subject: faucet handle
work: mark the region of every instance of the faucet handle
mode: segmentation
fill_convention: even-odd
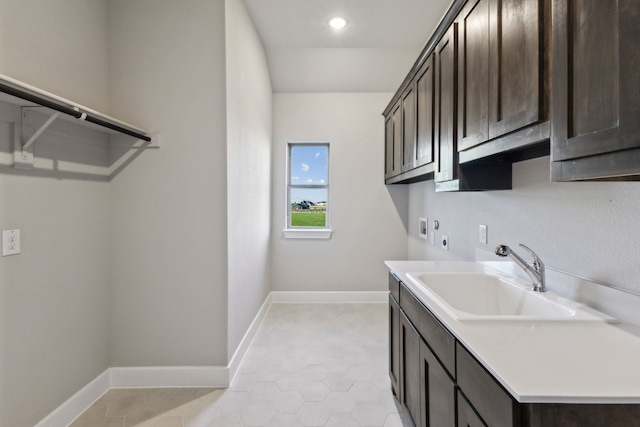
[[[523,244],[519,244],[519,246],[523,248],[529,252],[532,255],[533,259],[532,264],[533,262],[534,267],[535,267],[539,270],[544,268],[544,265],[540,259],[535,252],[525,245]]]

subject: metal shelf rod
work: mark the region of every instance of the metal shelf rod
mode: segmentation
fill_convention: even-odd
[[[53,100],[16,87],[19,82],[11,81],[9,85],[0,80],[0,92],[40,105],[71,116],[77,119],[89,122],[147,142],[151,142],[151,137],[132,129],[122,126],[114,121],[112,121],[102,118],[90,111],[82,111],[80,107],[64,105],[56,99]],[[1,80],[8,80],[5,77]]]

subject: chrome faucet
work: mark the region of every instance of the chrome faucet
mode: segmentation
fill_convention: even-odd
[[[496,246],[495,254],[502,257],[511,257],[517,265],[524,269],[526,273],[530,276],[533,281],[533,286],[532,290],[538,292],[546,292],[545,279],[545,267],[543,263],[540,259],[531,249],[522,244],[518,245],[527,250],[533,257],[533,261],[529,264],[512,250],[509,246],[503,245]]]

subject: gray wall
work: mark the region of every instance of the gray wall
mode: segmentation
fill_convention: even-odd
[[[387,273],[383,262],[387,259],[407,259],[407,232],[405,224],[407,216],[407,188],[402,186],[386,187],[383,180],[384,152],[384,124],[381,114],[392,94],[368,93],[336,93],[332,94],[274,94],[274,101],[272,252],[272,289],[278,291],[381,291],[387,288]],[[330,225],[334,232],[330,240],[309,240],[283,239],[282,232],[285,225],[286,201],[286,143],[301,141],[330,141]]]
[[[109,2],[110,103],[113,116],[126,118],[153,132],[161,133],[162,147],[158,150],[147,150],[119,173],[111,182],[111,248],[112,308],[110,360],[113,366],[225,366],[227,362],[227,211],[226,93],[224,1],[194,0],[114,0]]]
[[[433,181],[409,185],[409,258],[435,260],[454,259],[473,260],[475,247],[490,250],[503,243],[516,248],[520,242],[532,248],[549,267],[610,285],[640,295],[640,247],[636,241],[640,234],[640,220],[637,211],[640,204],[640,185],[636,182],[598,182],[552,183],[549,179],[549,156],[514,164],[513,175],[513,191],[467,193],[435,193]],[[441,226],[436,236],[449,235],[450,251],[446,252],[418,237],[418,217],[428,216],[430,223],[437,218]],[[488,245],[478,244],[478,224],[488,225]],[[523,255],[522,249],[516,249]]]
[[[109,188],[105,178],[108,168],[107,137],[57,121],[35,144],[36,170],[22,173],[12,169],[10,122],[19,123],[20,108],[0,103],[0,229],[22,229],[22,251],[20,255],[0,258],[0,427],[30,427],[105,370],[108,365],[109,286]],[[32,0],[0,0],[0,72],[97,109],[107,109],[107,36],[106,5],[104,1],[59,0],[55,2]]]
[[[232,357],[234,352],[270,291],[270,261],[269,257],[271,198],[271,168],[272,90],[263,46],[255,30],[242,0],[226,0],[227,125],[228,235],[228,305],[229,317],[228,356]]]

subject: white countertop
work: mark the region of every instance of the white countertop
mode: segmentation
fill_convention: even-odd
[[[520,403],[640,403],[640,328],[626,323],[572,322],[545,321],[541,322],[461,322],[456,320],[417,285],[407,278],[406,273],[425,272],[484,272],[495,273],[491,263],[470,262],[391,261],[385,261],[387,265],[417,297],[512,395]]]

